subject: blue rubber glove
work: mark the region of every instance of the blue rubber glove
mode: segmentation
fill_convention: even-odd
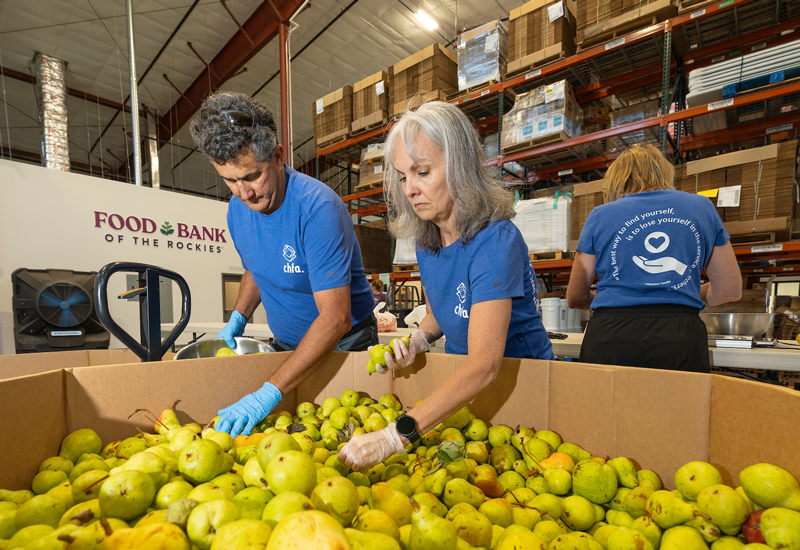
[[[234,339],[236,337],[242,336],[245,327],[247,323],[247,321],[243,315],[237,311],[234,310],[228,322],[221,332],[216,336],[219,338],[224,338],[228,346],[233,349],[236,347],[236,343]]]
[[[253,428],[272,411],[282,399],[282,395],[279,389],[267,381],[260,389],[244,397],[236,403],[218,411],[219,418],[215,425],[214,429],[219,432],[227,432],[234,438],[241,434],[249,435]]]

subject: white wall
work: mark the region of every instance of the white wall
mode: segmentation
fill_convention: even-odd
[[[192,297],[192,322],[223,322],[222,273],[243,274],[241,263],[228,233],[226,221],[227,203],[165,191],[142,188],[123,183],[8,161],[0,159],[0,354],[15,354],[13,329],[11,273],[19,268],[40,269],[54,268],[81,271],[97,271],[109,262],[122,261],[150,264],[177,272],[187,281]],[[137,303],[115,298],[125,290],[125,273],[117,273],[111,277],[108,288],[109,307],[112,317],[130,334],[139,340],[139,309]],[[125,226],[118,230],[110,224],[130,217],[153,220],[156,226],[154,232],[144,235]],[[175,322],[180,318],[180,294],[177,285],[173,285],[173,311]],[[219,240],[213,242],[206,233],[204,241],[189,234],[196,225],[202,239],[204,226]],[[170,223],[175,232],[167,236],[159,230],[166,221]],[[265,311],[260,307],[253,322],[266,322]],[[186,224],[188,236],[179,236],[179,224]],[[112,335],[111,348],[125,347]],[[177,342],[186,342],[192,335],[185,332]],[[137,230],[137,220],[130,218],[130,226]],[[148,231],[154,229],[148,221]]]

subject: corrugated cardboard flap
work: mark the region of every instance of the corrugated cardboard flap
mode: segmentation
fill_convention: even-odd
[[[768,146],[729,153],[686,163],[685,175],[690,175],[699,174],[710,171],[750,163],[768,160],[777,157],[778,153],[778,144],[773,144]]]
[[[463,33],[459,37],[459,43],[462,44],[488,33],[496,32],[501,23],[497,20],[481,25]]]
[[[521,7],[511,10],[509,19],[513,20],[523,16],[537,9],[554,4],[555,0],[533,0],[522,5]],[[574,17],[576,17],[577,11],[577,2],[574,0],[566,0],[565,4]]]
[[[90,366],[90,356],[100,350],[93,351],[91,355],[87,350],[70,351],[39,353],[30,353],[11,355],[3,355],[0,364],[0,380],[36,374],[66,368],[74,368]]]
[[[385,81],[389,78],[385,71],[380,71],[358,82],[353,85],[353,93],[357,92],[363,89],[373,85],[381,81]]]
[[[583,196],[584,195],[602,192],[604,187],[604,180],[596,180],[590,182],[574,184],[573,189],[573,197]]]
[[[401,72],[433,56],[437,48],[455,63],[457,64],[457,56],[448,48],[438,43],[435,43],[397,63],[393,67],[393,73],[397,75]]]

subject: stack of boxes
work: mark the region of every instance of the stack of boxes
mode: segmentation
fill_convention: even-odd
[[[315,101],[312,107],[313,119],[313,130],[315,146],[319,149],[346,139],[350,136],[353,114],[353,87],[348,85],[325,96]]]
[[[462,92],[493,80],[499,82],[505,77],[506,71],[508,43],[508,35],[505,29],[499,21],[494,21],[460,34],[457,50],[458,66],[458,90]]]
[[[584,40],[587,28],[595,26],[615,17],[622,15],[623,9],[623,0],[586,0],[577,3],[577,24],[576,22],[577,43],[581,44]]]
[[[605,107],[588,106],[583,108],[584,116],[584,123],[585,133],[592,133],[607,129],[610,122],[610,116],[609,109]]]
[[[530,146],[538,142],[562,141],[580,135],[583,122],[583,112],[575,99],[571,86],[568,81],[563,80],[552,84],[540,87],[518,96],[513,109],[503,117],[502,138],[502,149],[504,154]]]
[[[449,94],[455,93],[458,88],[458,63],[456,55],[450,50],[440,44],[434,44],[394,65],[391,72],[391,99],[393,103],[391,110],[391,115],[396,116],[407,110],[410,105],[415,105],[438,99],[445,100]]]
[[[352,134],[384,123],[388,120],[389,96],[388,74],[383,70],[354,84],[353,89],[353,120],[351,128]]]
[[[603,194],[604,180],[591,181],[591,182],[576,184],[573,187],[573,195],[571,217],[571,235],[572,241],[569,249],[574,250],[585,222],[594,207],[604,204],[604,198]]]
[[[554,59],[573,55],[576,50],[576,20],[578,8],[575,0],[533,0],[510,12],[509,34],[508,73],[513,74],[519,73]]]
[[[363,189],[382,185],[384,178],[383,167],[384,143],[378,143],[372,144],[362,150],[361,158],[359,166],[359,183],[358,188]]]
[[[578,43],[584,46],[600,43],[605,39],[614,38],[615,31],[619,33],[630,32],[641,26],[649,24],[653,19],[662,20],[677,15],[676,0],[589,0],[585,2],[579,2],[578,23]]]
[[[622,126],[658,116],[660,113],[660,105],[658,100],[652,100],[609,112],[609,122],[611,128]],[[647,128],[610,138],[608,141],[608,151],[618,151],[623,150],[632,145],[641,143],[658,141],[658,136],[657,129]]]
[[[797,139],[759,148],[744,150],[687,163],[676,167],[675,185],[677,189],[692,193],[708,194],[716,205],[719,189],[740,186],[738,206],[721,207],[717,209],[729,232],[734,235],[750,233],[788,231],[794,216],[797,191],[795,177],[797,150]]]

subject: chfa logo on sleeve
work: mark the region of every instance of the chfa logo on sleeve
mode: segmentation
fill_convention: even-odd
[[[454,313],[458,316],[468,320],[469,314],[468,310],[462,307],[462,306],[466,299],[466,295],[467,291],[466,287],[462,281],[457,288],[456,293],[458,298],[460,302],[455,308]]]

